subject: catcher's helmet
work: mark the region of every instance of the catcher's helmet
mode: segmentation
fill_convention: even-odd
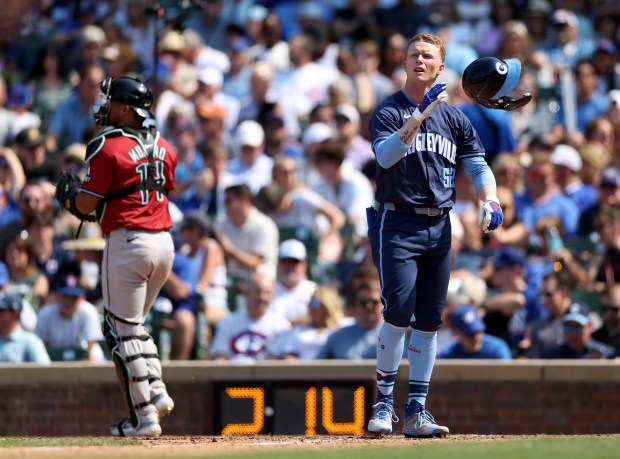
[[[526,104],[532,99],[529,93],[516,100],[508,95],[515,89],[520,79],[521,63],[519,59],[514,58],[503,60],[493,57],[482,57],[469,64],[464,71],[462,79],[462,85],[466,94],[475,101],[487,107],[508,110],[513,110]]]
[[[154,117],[150,110],[153,103],[153,95],[151,91],[140,79],[124,76],[116,78],[107,78],[100,83],[99,87],[101,91],[101,99],[95,108],[94,117],[97,125],[102,126],[107,125],[107,119],[109,111],[109,100],[117,101],[131,107],[138,116],[145,119]]]

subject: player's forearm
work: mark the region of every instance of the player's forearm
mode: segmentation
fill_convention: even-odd
[[[463,158],[462,165],[466,172],[472,180],[477,195],[482,201],[486,201],[488,196],[496,196],[496,183],[495,178],[490,168],[482,156],[481,156]]]
[[[75,198],[75,206],[78,211],[85,215],[89,214],[95,210],[100,200],[100,198],[90,194],[83,192],[79,192]]]
[[[400,139],[407,147],[411,146],[413,142],[415,136],[419,130],[421,123],[413,117],[410,117],[405,123],[397,132]]]
[[[419,131],[420,123],[413,118],[409,118],[407,122],[397,131],[384,140],[379,142],[375,146],[375,152],[378,164],[384,168],[388,168],[392,166],[402,159],[412,144],[416,134]]]

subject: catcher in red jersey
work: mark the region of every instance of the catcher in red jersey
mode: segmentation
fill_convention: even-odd
[[[69,187],[59,185],[61,205],[82,219],[95,212],[106,240],[102,265],[102,278],[104,305],[104,333],[130,417],[111,426],[111,434],[118,436],[138,436],[155,437],[161,434],[160,418],[170,413],[175,406],[162,380],[162,371],[155,343],[143,325],[146,317],[160,289],[170,273],[174,258],[173,240],[169,231],[173,225],[169,212],[167,193],[174,188],[174,173],[177,163],[177,153],[156,129],[152,112],[153,94],[140,80],[128,77],[106,78],[100,85],[101,97],[94,110],[95,121],[101,132],[88,143],[86,158],[88,172],[79,190],[72,194]]]

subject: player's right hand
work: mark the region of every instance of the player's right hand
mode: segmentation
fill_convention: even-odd
[[[487,197],[480,210],[479,219],[479,224],[481,224],[482,230],[486,233],[495,229],[502,225],[504,217],[498,198],[493,196],[494,197]]]
[[[413,116],[417,121],[421,123],[430,116],[434,109],[447,98],[447,84],[442,82],[436,84],[425,94],[422,102],[416,109],[413,114]]]

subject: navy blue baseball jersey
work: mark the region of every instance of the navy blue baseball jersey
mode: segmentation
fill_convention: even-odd
[[[381,203],[405,203],[421,207],[442,208],[452,208],[455,203],[455,192],[454,183],[457,159],[480,156],[484,158],[485,150],[470,122],[460,109],[443,102],[436,108],[431,116],[423,122],[411,146],[404,157],[390,168],[386,169],[377,164],[375,181],[377,185],[376,200]],[[373,152],[377,143],[387,138],[402,127],[415,110],[418,105],[408,98],[402,91],[398,91],[379,104],[372,115],[369,126],[372,137]]]

